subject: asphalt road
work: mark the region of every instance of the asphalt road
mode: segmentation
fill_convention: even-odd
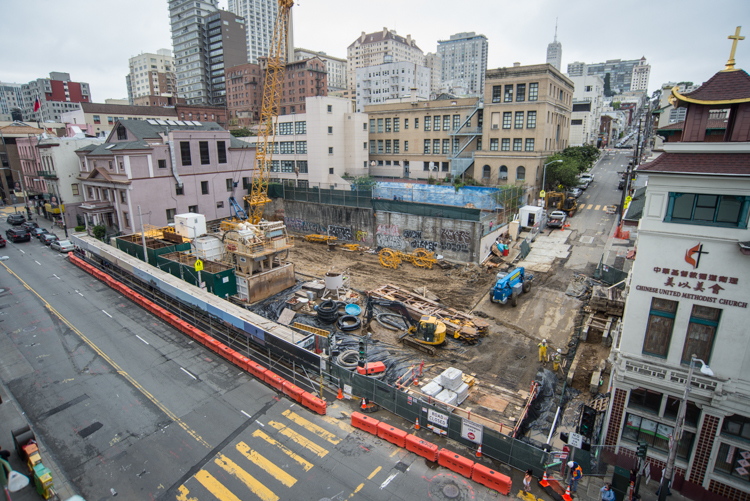
[[[29,243],[9,244],[0,253],[9,256],[0,266],[0,376],[76,489],[88,500],[104,500],[119,494],[121,499],[236,500],[447,499],[446,493],[459,493],[451,499],[495,499],[497,494],[390,444],[349,426],[344,410],[350,409],[333,400],[327,417],[313,414],[271,390],[69,263],[66,258],[33,239]],[[2,232],[9,227],[3,215],[0,225]],[[430,439],[423,429],[419,434]]]

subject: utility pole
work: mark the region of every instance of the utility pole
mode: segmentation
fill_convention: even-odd
[[[146,242],[145,237],[145,232],[143,224],[141,209],[141,205],[138,205],[138,210],[141,229],[141,239],[143,248],[144,256],[144,262],[148,263],[148,258]]]

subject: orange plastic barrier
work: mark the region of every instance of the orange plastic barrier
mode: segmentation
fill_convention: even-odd
[[[239,353],[235,352],[233,355],[232,362],[234,364],[238,367],[244,370],[247,370],[247,362],[250,360],[245,357]]]
[[[218,347],[219,351],[216,353],[218,353],[227,360],[229,361],[233,361],[233,354],[236,352],[222,343],[219,343]]]
[[[405,431],[401,430],[381,421],[377,426],[378,432],[378,437],[386,440],[400,447],[405,448],[405,441],[407,434]]]
[[[370,433],[377,436],[378,434],[378,426],[380,423],[380,421],[365,415],[358,412],[352,412],[351,417],[351,425],[354,427]]]
[[[300,403],[304,406],[312,410],[321,415],[326,415],[326,410],[327,406],[326,402],[307,392],[302,392],[301,399]]]
[[[508,496],[512,488],[512,482],[511,478],[486,467],[480,464],[475,464],[472,472],[471,479],[489,488],[497,491],[504,495]]]
[[[266,371],[264,374],[264,381],[271,385],[273,387],[280,391],[282,390],[282,386],[285,381],[282,377],[270,371]]]
[[[301,396],[305,391],[292,383],[288,381],[284,381],[282,388],[283,393],[299,403],[301,403]]]
[[[447,468],[468,478],[471,478],[475,463],[469,459],[442,448],[438,454],[438,464]]]
[[[439,449],[437,445],[431,443],[421,439],[414,435],[407,435],[405,442],[405,448],[409,451],[419,455],[433,462],[437,462]]]
[[[265,373],[268,371],[264,367],[252,361],[248,360],[247,365],[247,370],[256,377],[261,380],[265,380]]]

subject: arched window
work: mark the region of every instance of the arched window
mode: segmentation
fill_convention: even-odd
[[[508,176],[508,170],[507,166],[503,165],[500,167],[499,174],[499,179],[502,180],[507,180]]]
[[[517,169],[516,176],[516,180],[525,180],[525,169],[523,166],[519,166]]]
[[[491,167],[488,165],[484,165],[483,168],[483,172],[482,177],[486,179],[490,177],[491,173]]]

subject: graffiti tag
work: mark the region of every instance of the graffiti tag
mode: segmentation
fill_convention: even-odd
[[[470,244],[472,240],[470,233],[467,231],[461,230],[441,229],[441,241],[453,243]]]
[[[404,230],[403,233],[403,237],[407,239],[422,239],[422,231],[410,230]]]
[[[328,236],[335,236],[339,240],[353,240],[353,234],[351,228],[347,227],[332,225],[328,225]]]
[[[376,230],[376,234],[379,235],[395,236],[399,236],[399,229],[398,225],[392,225],[378,224]]]
[[[438,249],[438,242],[433,241],[419,240],[414,240],[410,242],[411,247],[416,249],[419,248],[423,248],[429,251],[434,252]]]
[[[376,237],[376,242],[378,246],[383,247],[391,248],[397,250],[403,250],[405,247],[405,242],[400,236],[377,234]]]

